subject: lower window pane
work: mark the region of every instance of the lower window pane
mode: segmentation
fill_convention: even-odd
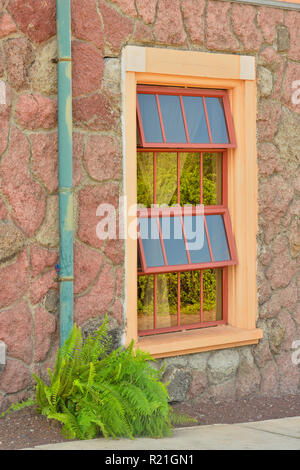
[[[212,269],[203,271],[203,321],[206,322],[221,320],[223,315],[222,308],[222,299],[223,295],[222,290],[222,277],[222,269]]]
[[[186,204],[197,206],[196,205],[200,204],[200,192],[201,194],[200,177],[201,172],[200,165],[200,153],[185,153],[181,152],[180,155],[180,203],[182,207]]]
[[[181,300],[180,321],[181,325],[186,325],[198,323],[200,322],[201,306],[201,271],[191,271],[187,272],[180,272],[180,296]]]
[[[146,330],[154,328],[154,275],[150,275],[146,276],[138,276],[138,330]]]
[[[204,153],[203,156],[203,204],[208,206],[209,205],[222,205],[222,175],[223,157],[221,153]]]
[[[177,204],[177,153],[173,153],[169,152],[165,153],[161,152],[157,152],[156,157],[156,204],[164,204],[170,206]]]
[[[169,273],[157,275],[157,321],[156,328],[166,328],[174,326],[177,326],[178,293],[178,273]]]
[[[138,331],[165,329],[179,326],[178,321],[178,306],[180,309],[180,325],[183,329],[189,325],[196,325],[223,320],[223,269],[214,269],[191,271],[185,272],[138,276]],[[180,289],[180,302],[178,301],[179,287]]]
[[[153,176],[153,152],[138,152],[137,157],[137,203],[142,205],[148,208],[150,208],[153,203],[154,197],[153,191],[154,187]]]

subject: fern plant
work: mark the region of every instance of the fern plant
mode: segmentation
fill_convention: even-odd
[[[194,421],[190,417],[175,415],[168,401],[168,394],[167,387],[161,382],[162,370],[155,370],[151,365],[152,357],[146,352],[133,349],[133,341],[128,348],[120,348],[109,353],[110,345],[108,338],[108,317],[94,335],[90,335],[83,343],[81,329],[74,325],[70,335],[64,345],[58,352],[53,373],[48,369],[50,384],[48,385],[39,377],[33,373],[36,383],[36,403],[38,407],[38,411],[49,418],[57,420],[63,424],[62,431],[65,437],[73,439],[92,439],[100,434],[106,437],[126,437],[133,438],[138,436],[161,437],[171,435],[173,423]]]

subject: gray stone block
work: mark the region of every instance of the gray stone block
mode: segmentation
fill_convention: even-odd
[[[233,377],[235,374],[239,364],[239,355],[237,351],[233,349],[226,349],[214,352],[209,358],[208,363],[208,377],[210,383],[215,384],[223,382]]]
[[[169,366],[166,370],[163,376],[163,382],[168,384],[168,390],[170,397],[170,402],[181,402],[186,400],[188,391],[192,380],[191,372],[185,369],[174,366]]]

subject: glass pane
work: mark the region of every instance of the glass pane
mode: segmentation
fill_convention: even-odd
[[[212,139],[213,143],[228,143],[228,136],[223,105],[223,101],[221,98],[211,97],[206,97],[205,99],[207,110]]]
[[[157,328],[165,328],[178,325],[177,324],[178,284],[177,273],[169,273],[157,275]]]
[[[201,271],[192,271],[188,272],[180,272],[180,295],[181,301],[180,324],[183,325],[194,324],[200,322],[201,304]]]
[[[163,141],[162,133],[160,123],[158,111],[157,107],[156,98],[154,94],[137,94],[141,116],[143,129],[146,142],[153,142],[162,143]]]
[[[138,204],[148,208],[153,204],[153,152],[138,152],[137,157],[137,202]]]
[[[200,153],[180,153],[180,205],[190,204],[191,205],[196,205],[200,204]]]
[[[188,96],[183,96],[182,99],[183,101],[186,119],[190,142],[193,143],[209,143],[209,137],[205,115],[202,97]]]
[[[230,258],[226,234],[222,215],[207,215],[206,218],[207,225],[214,261],[225,261],[230,260]]]
[[[222,205],[222,153],[204,153],[203,156],[203,205]]]
[[[147,267],[157,267],[165,265],[162,250],[161,243],[159,237],[159,232],[156,218],[141,218],[138,219],[142,241],[145,257]]]
[[[181,221],[180,217],[172,217],[160,217],[162,236],[166,253],[167,261],[169,266],[187,264],[188,262],[186,250],[182,230]]]
[[[156,204],[164,204],[170,206],[177,204],[177,153],[172,152],[156,153]]]
[[[222,269],[212,269],[203,271],[203,321],[207,322],[212,321],[222,320]]]
[[[138,276],[138,330],[153,329],[154,323],[154,275],[148,276]]]
[[[167,144],[168,143],[187,143],[186,137],[179,96],[165,95],[159,95],[159,100],[161,111],[165,134]]]
[[[204,221],[203,216],[199,215],[197,216],[184,216],[183,219],[188,248],[190,253],[191,263],[202,263],[211,261],[207,239],[206,233],[204,227]]]

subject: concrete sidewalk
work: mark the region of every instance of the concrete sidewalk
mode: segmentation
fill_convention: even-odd
[[[300,450],[300,417],[291,417],[289,418],[237,424],[218,424],[175,429],[172,437],[160,439],[139,438],[134,440],[124,439],[117,440],[100,438],[91,440],[66,442],[62,443],[37,446],[33,450],[139,450]]]

